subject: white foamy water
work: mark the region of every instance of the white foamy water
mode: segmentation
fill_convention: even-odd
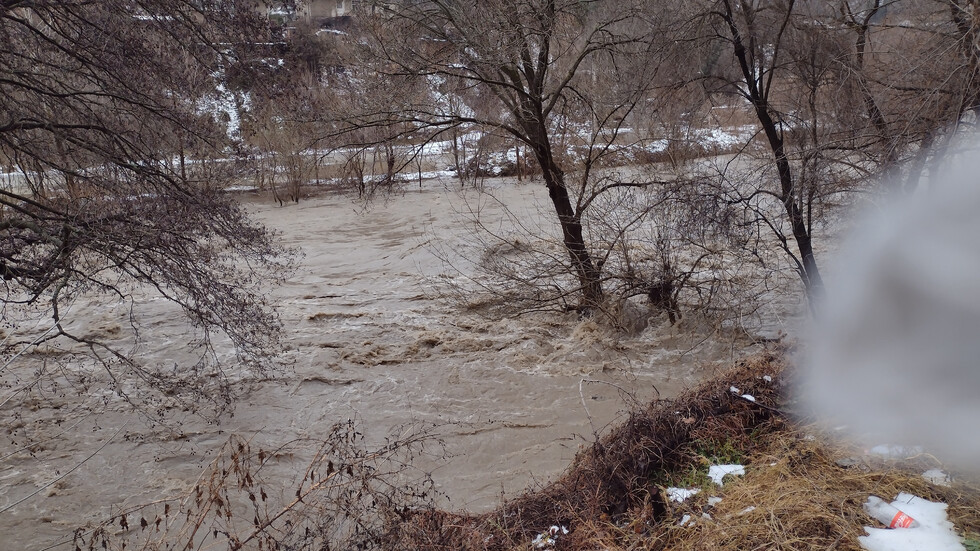
[[[178,432],[148,424],[110,394],[80,395],[68,388],[35,387],[30,393],[14,393],[45,360],[44,354],[27,354],[3,374],[3,429],[0,451],[0,510],[60,478],[37,495],[0,514],[0,549],[42,549],[67,537],[75,527],[107,518],[115,510],[189,490],[218,449],[234,433],[251,439],[253,448],[271,449],[297,438],[322,436],[333,423],[355,418],[369,438],[380,439],[408,420],[449,424],[442,431],[452,458],[429,465],[450,509],[484,510],[530,485],[545,483],[567,465],[581,445],[591,441],[592,434],[618,419],[630,404],[623,389],[642,401],[674,394],[730,360],[734,346],[684,334],[657,316],[645,332],[635,336],[615,335],[571,314],[539,314],[493,322],[435,298],[431,282],[454,275],[429,249],[433,243],[448,251],[460,250],[459,196],[436,184],[363,209],[343,197],[325,196],[282,207],[256,198],[249,207],[259,219],[282,233],[285,242],[305,252],[299,270],[274,294],[287,328],[285,359],[292,367],[278,381],[256,380],[230,414],[214,425],[190,414],[172,413],[182,424]],[[144,352],[151,360],[178,359],[189,332],[173,307],[158,299],[143,305],[140,314],[146,327]],[[129,312],[119,305],[77,304],[71,313],[79,327],[113,338]],[[505,203],[539,217],[534,206],[548,199],[541,183],[499,186],[496,194]],[[489,203],[481,214],[491,220],[497,207]],[[293,480],[281,473],[285,494]],[[297,476],[304,465],[296,458]]]

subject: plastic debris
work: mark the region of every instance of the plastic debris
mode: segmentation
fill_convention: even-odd
[[[858,538],[860,545],[868,551],[966,551],[955,531],[954,526],[947,518],[946,511],[947,505],[926,500],[910,494],[902,493],[891,504],[913,517],[921,524],[918,528],[901,530],[865,527],[867,535]]]
[[[552,525],[548,531],[537,535],[531,543],[538,549],[543,549],[555,546],[559,536],[562,535],[568,534],[569,530],[564,526]]]
[[[835,460],[835,463],[839,466],[843,468],[849,468],[861,464],[861,459],[854,457],[846,457]]]
[[[886,502],[877,496],[871,495],[863,506],[864,510],[872,517],[892,529],[901,528],[915,528],[921,525],[912,517],[895,506]]]

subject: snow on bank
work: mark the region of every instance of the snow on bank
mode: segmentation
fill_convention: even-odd
[[[248,111],[251,107],[251,97],[245,93],[237,93],[228,89],[222,81],[216,85],[214,92],[197,101],[197,113],[202,114],[210,114],[226,124],[226,131],[229,138],[234,141],[241,141],[241,118],[239,110]]]
[[[931,502],[908,493],[902,493],[890,504],[906,513],[920,523],[920,527],[912,528],[889,529],[864,527],[868,535],[857,538],[862,547],[869,551],[966,551],[955,532],[953,524],[948,520],[946,514],[947,504]]]
[[[947,487],[951,486],[951,477],[945,472],[939,469],[929,469],[923,473],[923,478],[935,485]]]
[[[666,491],[668,497],[671,501],[681,503],[687,499],[699,493],[701,489],[695,488],[685,488],[669,487]]]
[[[745,475],[745,471],[744,466],[737,464],[729,464],[725,465],[714,465],[709,468],[708,475],[716,485],[723,485],[723,480],[726,475],[734,475],[738,476]]]

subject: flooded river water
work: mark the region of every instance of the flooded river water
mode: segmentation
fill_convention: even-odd
[[[407,421],[450,423],[443,432],[450,457],[434,466],[433,477],[451,509],[484,510],[531,485],[545,483],[565,466],[594,432],[620,418],[632,400],[673,395],[732,359],[732,342],[704,341],[653,316],[649,328],[636,335],[617,334],[569,314],[542,313],[493,322],[437,298],[431,282],[455,276],[433,252],[434,244],[444,251],[462,250],[459,211],[464,197],[434,183],[364,208],[341,196],[322,196],[283,206],[264,198],[246,198],[256,217],[282,234],[283,241],[304,251],[298,270],[273,295],[285,321],[288,371],[277,380],[256,382],[218,424],[187,414],[179,430],[149,425],[112,395],[90,396],[39,386],[16,392],[45,359],[35,354],[20,358],[3,374],[0,455],[0,524],[0,549],[44,549],[65,539],[77,527],[106,518],[117,507],[140,503],[189,490],[217,449],[235,433],[271,448],[298,437],[316,437],[337,422],[355,418],[365,432],[380,437]],[[151,301],[140,310],[147,343],[144,353],[155,359],[171,357],[187,330],[165,301]],[[70,315],[109,336],[128,314],[120,305],[78,304]],[[495,192],[503,202],[533,218],[546,197],[543,186],[500,183]],[[500,214],[492,202],[480,214],[489,221]]]

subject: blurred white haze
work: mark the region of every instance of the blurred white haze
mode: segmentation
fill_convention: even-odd
[[[849,434],[870,447],[877,444],[920,445],[943,460],[976,470],[980,463],[980,147],[958,154],[912,195],[880,204],[866,212],[828,268],[827,298],[811,335],[801,389],[805,403],[830,426],[846,426]]]

